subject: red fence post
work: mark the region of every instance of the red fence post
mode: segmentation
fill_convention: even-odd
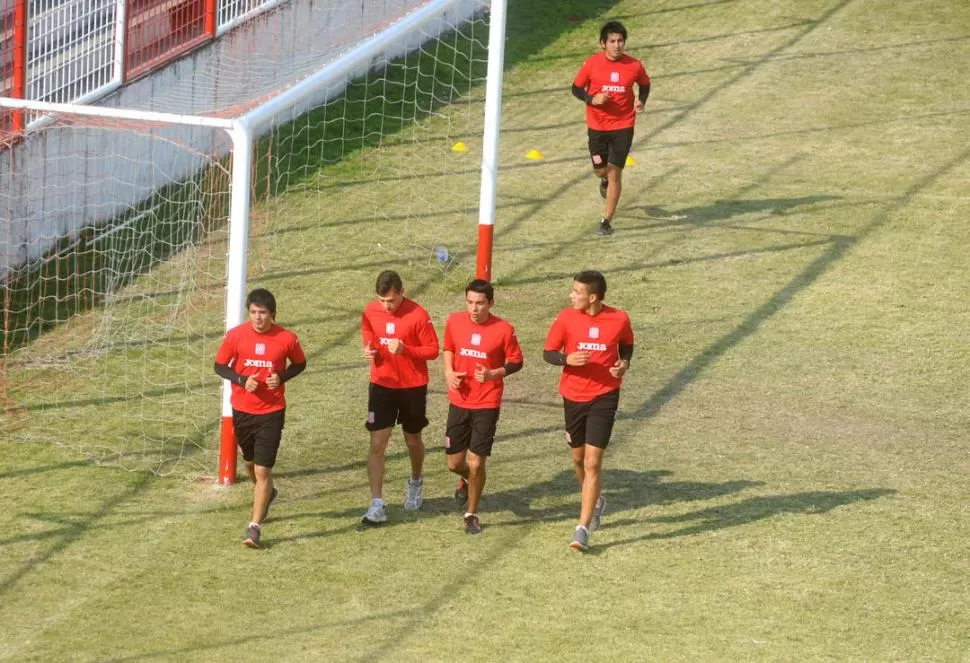
[[[13,88],[10,95],[14,98],[26,99],[27,9],[27,0],[15,0],[14,17]],[[15,133],[21,133],[24,129],[24,111],[18,110],[13,113],[12,120],[12,127]]]

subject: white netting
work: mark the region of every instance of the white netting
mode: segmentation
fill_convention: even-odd
[[[59,115],[0,155],[0,268],[3,278],[3,355],[0,371],[4,439],[68,445],[93,458],[160,472],[213,473],[218,452],[219,382],[211,364],[224,330],[225,283],[232,154],[228,133],[224,129]],[[453,144],[481,134],[488,25],[484,7],[460,3],[467,17],[452,24],[430,23],[403,37],[402,43],[421,46],[402,56],[372,59],[361,77],[358,69],[267,121],[254,149],[249,280],[277,289],[305,287],[312,292],[323,271],[332,284],[363,269],[369,281],[388,256],[434,261],[433,246],[451,239],[453,251],[473,247],[479,175],[475,163],[450,150]],[[450,238],[459,219],[465,228],[462,238]]]

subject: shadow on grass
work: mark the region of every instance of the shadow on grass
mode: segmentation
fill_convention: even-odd
[[[33,570],[43,566],[56,555],[65,551],[94,528],[98,527],[103,520],[114,513],[118,507],[141,494],[149,485],[153,476],[148,473],[139,473],[132,484],[117,494],[105,500],[97,510],[65,522],[58,522],[63,526],[48,536],[56,539],[45,550],[39,551],[18,567],[13,564],[5,564],[3,568],[3,578],[0,582],[0,596],[2,596]]]
[[[84,460],[70,461],[48,465],[4,471],[0,473],[0,479],[5,479],[25,476],[70,468],[93,465],[90,461]]]
[[[590,551],[600,552],[610,548],[652,540],[667,539],[701,534],[726,528],[740,526],[782,514],[796,514],[811,515],[824,514],[836,508],[892,495],[898,492],[892,489],[875,488],[849,491],[812,491],[780,495],[748,498],[736,503],[711,507],[675,516],[662,516],[639,519],[604,520],[604,525],[613,528],[646,523],[671,524],[685,524],[685,526],[665,532],[656,532],[595,545]]]
[[[740,480],[717,483],[663,481],[672,473],[665,470],[641,471],[622,469],[604,469],[602,475],[603,492],[608,502],[610,513],[637,509],[652,505],[660,505],[709,499],[731,494],[762,485],[759,481]],[[489,512],[509,511],[521,519],[515,522],[498,524],[495,526],[509,526],[528,525],[543,521],[577,520],[581,493],[573,470],[564,470],[550,480],[495,493],[486,492],[482,499],[483,510]],[[448,511],[455,511],[454,502],[444,498],[429,501],[433,510],[442,502]],[[536,506],[550,500],[557,502],[549,506]]]

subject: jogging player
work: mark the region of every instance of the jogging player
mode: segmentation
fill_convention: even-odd
[[[490,313],[494,303],[494,287],[485,280],[477,279],[470,282],[465,290],[466,311],[452,314],[447,320],[444,335],[444,361],[445,377],[448,388],[449,409],[444,443],[449,470],[460,476],[455,495],[460,507],[465,508],[464,525],[467,534],[479,534],[481,530],[478,507],[486,480],[486,462],[492,450],[506,377],[520,370],[523,364],[523,355],[513,328],[509,323]]]
[[[604,213],[595,234],[603,236],[613,234],[612,223],[622,189],[622,173],[632,145],[636,114],[643,111],[650,92],[650,79],[641,61],[624,54],[627,38],[626,28],[619,21],[610,21],[603,25],[600,32],[600,52],[588,58],[582,65],[573,82],[571,93],[586,104],[586,120],[588,131],[588,145],[594,172],[600,179],[600,194],[605,200]],[[636,99],[633,91],[634,83],[639,87]]]
[[[306,369],[306,358],[297,335],[275,323],[277,309],[275,297],[268,290],[260,288],[250,292],[245,301],[249,320],[234,327],[227,332],[216,354],[214,367],[217,374],[231,383],[230,399],[234,432],[250,479],[254,485],[252,518],[247,528],[244,544],[253,548],[259,548],[261,527],[268,514],[270,506],[280,493],[273,483],[272,470],[275,464],[283,432],[286,407],[284,384]]]
[[[601,494],[601,471],[604,452],[609,444],[619,401],[620,387],[633,355],[634,337],[629,317],[624,311],[605,305],[606,281],[601,272],[583,271],[575,275],[570,294],[570,306],[559,313],[547,334],[543,357],[549,363],[564,367],[560,381],[559,392],[563,396],[566,434],[576,475],[581,487],[581,505],[580,518],[570,546],[584,552],[588,546],[590,533],[598,528],[605,506],[605,499]]]
[[[382,493],[386,450],[392,430],[397,423],[401,424],[410,460],[411,470],[404,506],[406,510],[418,510],[423,502],[423,467],[425,451],[421,431],[429,424],[426,415],[428,372],[427,362],[439,356],[439,340],[428,312],[414,301],[405,297],[402,279],[395,271],[387,270],[380,273],[376,282],[377,299],[365,306],[361,324],[364,358],[370,362],[370,380],[368,398],[368,412],[365,426],[370,433],[370,446],[367,467],[372,502],[362,519],[363,524],[378,525],[388,521]]]

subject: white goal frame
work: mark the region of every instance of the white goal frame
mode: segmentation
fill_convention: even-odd
[[[364,73],[384,54],[420,33],[422,26],[462,7],[469,0],[430,0],[425,4],[382,31],[366,39],[353,49],[298,83],[234,119],[62,103],[41,102],[0,97],[0,108],[61,116],[82,116],[170,125],[205,127],[226,132],[231,140],[231,167],[228,260],[225,305],[225,330],[243,323],[247,278],[251,200],[255,140],[270,128],[273,120],[308,99],[315,98],[356,73]],[[478,278],[491,279],[492,246],[495,218],[507,0],[492,0],[490,4],[488,54],[476,269]],[[236,482],[237,445],[232,425],[231,386],[223,380],[221,404],[221,426],[218,482],[231,485]]]

